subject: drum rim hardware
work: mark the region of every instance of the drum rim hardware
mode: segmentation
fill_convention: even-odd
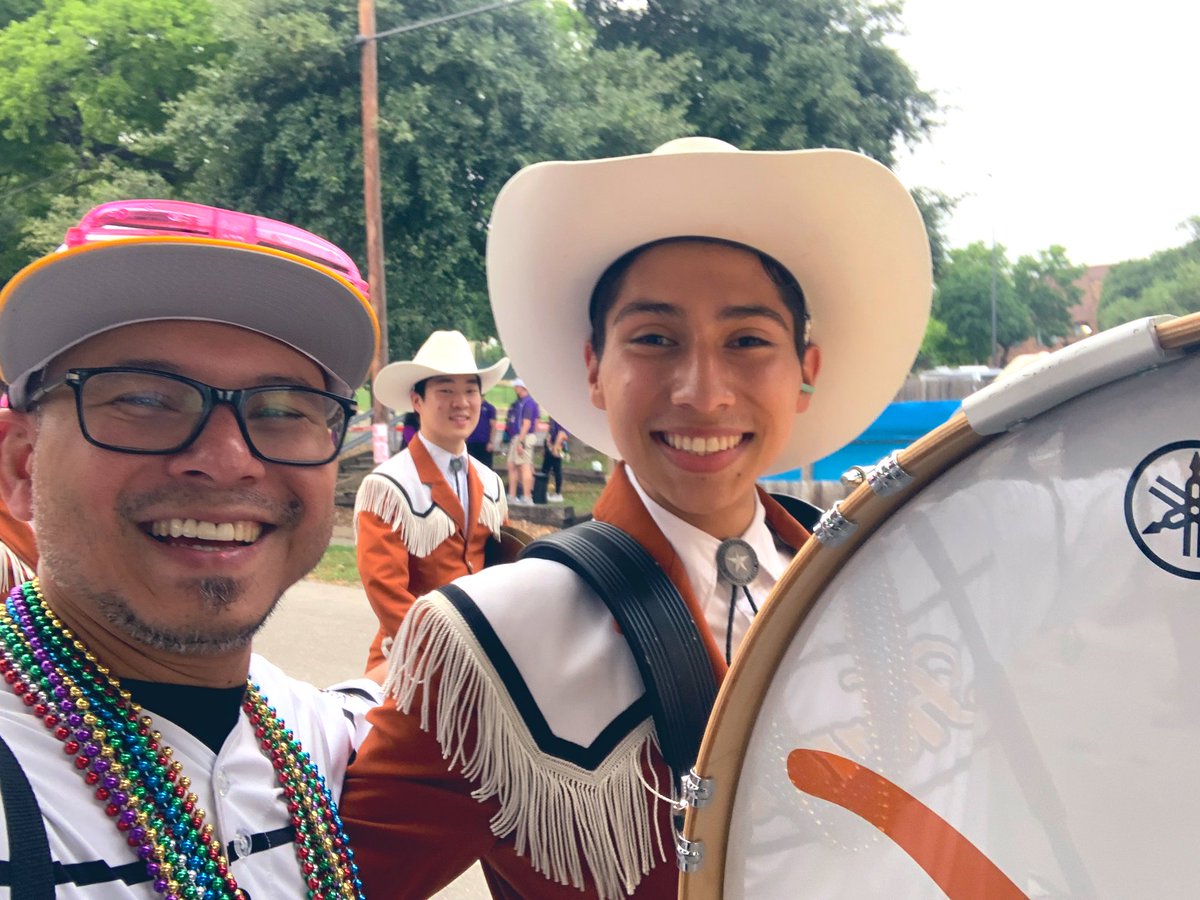
[[[1173,317],[1155,315],[1118,326],[1061,349],[1003,381],[997,381],[964,399],[961,407],[972,429],[979,435],[999,434],[1091,390],[1165,363],[1179,354],[1163,348],[1159,341],[1155,325]]]
[[[676,828],[674,836],[677,867],[681,873],[690,874],[699,870],[703,866],[705,852],[703,842],[689,840]]]
[[[834,547],[843,542],[852,535],[858,527],[856,523],[848,519],[841,513],[840,508],[842,501],[836,501],[831,508],[824,513],[813,532],[813,537],[825,547]]]
[[[714,779],[702,776],[693,766],[679,781],[679,798],[672,805],[681,814],[689,808],[699,809],[708,805],[715,793],[715,784]],[[692,873],[698,871],[703,864],[704,854],[704,842],[690,840],[684,836],[682,826],[682,815],[677,815],[674,819],[673,829],[677,868],[684,873]]]
[[[840,477],[842,484],[856,487],[866,482],[876,496],[888,496],[901,492],[913,482],[914,477],[904,470],[899,461],[899,451],[893,451],[873,466],[853,466]]]
[[[715,784],[712,778],[701,776],[696,769],[692,768],[681,778],[680,797],[680,803],[683,808],[703,808],[712,800],[715,792]]]

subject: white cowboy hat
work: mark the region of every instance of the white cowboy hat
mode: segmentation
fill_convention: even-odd
[[[499,337],[541,405],[583,442],[618,457],[605,414],[590,403],[583,349],[591,334],[587,303],[598,278],[613,261],[632,249],[661,238],[691,236],[720,238],[753,247],[780,261],[799,281],[812,322],[811,340],[822,349],[816,391],[770,471],[782,471],[824,457],[861,434],[893,398],[909,370],[922,341],[931,304],[932,282],[930,251],[921,215],[906,189],[886,167],[863,155],[843,150],[743,151],[716,139],[696,137],[673,140],[649,154],[592,161],[539,163],[519,171],[502,189],[493,208],[487,248],[488,285]]]
[[[440,330],[432,333],[418,351],[413,360],[390,363],[380,371],[374,381],[374,394],[381,403],[398,413],[409,412],[413,410],[410,395],[416,383],[430,377],[442,375],[479,375],[481,392],[485,393],[497,384],[510,365],[507,356],[486,369],[478,369],[469,343],[463,334],[457,331]]]

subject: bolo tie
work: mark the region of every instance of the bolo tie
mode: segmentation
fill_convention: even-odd
[[[759,566],[756,554],[752,546],[744,540],[732,538],[723,541],[718,547],[716,557],[719,576],[731,585],[731,593],[727,624],[725,654],[727,664],[731,663],[732,649],[732,634],[735,608],[739,587],[747,600],[754,614],[757,615],[758,609],[748,589],[748,585],[757,577]]]
[[[460,488],[459,475],[463,468],[463,460],[459,457],[455,456],[450,459],[449,466],[454,482],[454,487],[456,496],[460,501],[460,505],[465,506]]]

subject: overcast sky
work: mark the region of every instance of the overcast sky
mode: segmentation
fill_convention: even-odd
[[[909,35],[894,40],[902,55],[917,72],[921,87],[935,93],[944,109],[944,125],[899,161],[898,172],[909,186],[928,186],[963,197],[947,232],[952,247],[993,239],[1008,248],[1009,259],[1060,243],[1074,262],[1093,264],[1117,262],[1181,244],[1188,236],[1176,226],[1200,209],[1200,0],[1142,0],[1120,3],[1097,0],[906,0],[903,18]]]

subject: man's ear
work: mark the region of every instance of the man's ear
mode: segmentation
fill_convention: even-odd
[[[812,394],[816,391],[817,379],[821,364],[821,350],[816,344],[810,344],[806,347],[802,363],[802,372],[804,383],[809,389],[800,393],[797,398],[796,412],[800,413],[807,410]]]
[[[600,360],[590,341],[585,344],[584,352],[590,398],[593,405],[600,410],[606,410],[606,405],[602,387],[599,381],[599,368]]]
[[[423,397],[415,391],[410,391],[410,403],[412,407],[412,411],[420,416],[423,404]]]
[[[33,450],[37,432],[37,421],[34,413],[2,409],[0,413],[0,497],[14,517],[23,521],[32,521],[33,515],[32,496]]]

